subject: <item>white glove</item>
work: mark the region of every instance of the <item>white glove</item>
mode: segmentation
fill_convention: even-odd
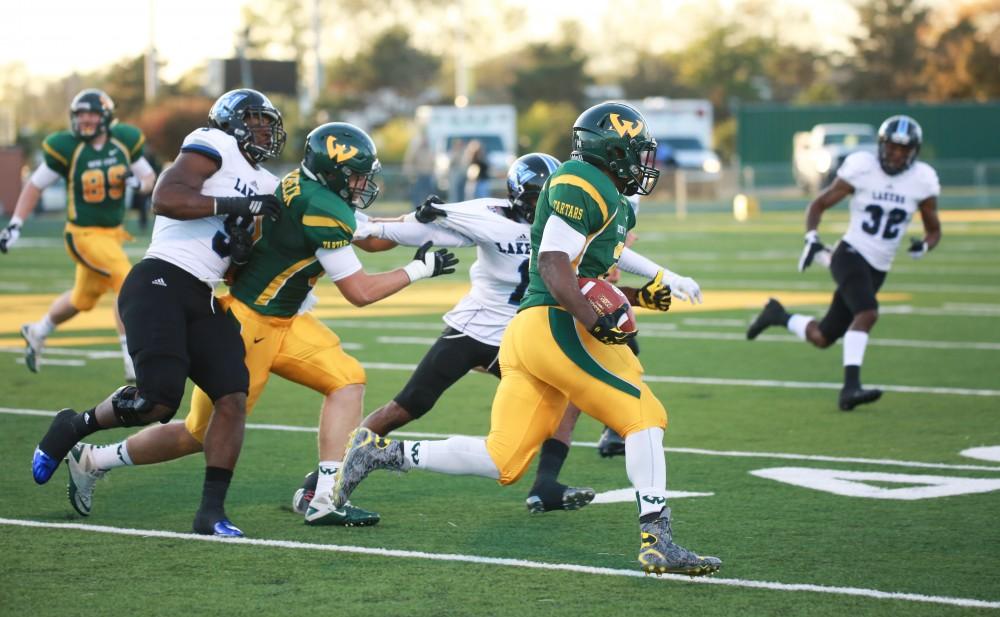
[[[667,282],[671,288],[672,295],[683,301],[688,301],[692,304],[699,304],[703,302],[700,286],[694,279],[687,277],[681,276],[675,273],[669,273],[666,277]]]
[[[17,217],[13,217],[5,228],[0,231],[0,253],[6,254],[9,248],[13,246],[20,236],[20,232],[23,221]]]

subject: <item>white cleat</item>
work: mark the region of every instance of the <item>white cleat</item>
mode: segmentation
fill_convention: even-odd
[[[21,328],[21,335],[25,342],[25,347],[24,354],[25,364],[30,371],[34,373],[39,373],[41,354],[44,347],[45,337],[40,337],[35,335],[32,330],[31,324],[24,324]]]
[[[80,443],[72,448],[66,459],[69,472],[68,495],[72,507],[82,516],[89,516],[92,508],[92,501],[94,486],[107,472],[107,470],[95,468],[92,455],[94,446],[86,443]]]

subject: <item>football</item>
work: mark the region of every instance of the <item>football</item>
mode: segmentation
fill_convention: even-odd
[[[636,331],[637,325],[634,312],[624,293],[612,284],[602,279],[588,278],[580,278],[578,281],[581,293],[586,297],[596,312],[600,315],[609,314],[623,305],[629,308],[627,313],[621,317],[617,325],[622,330],[628,332]]]

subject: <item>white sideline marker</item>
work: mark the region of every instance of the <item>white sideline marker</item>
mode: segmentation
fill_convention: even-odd
[[[344,545],[321,544],[267,539],[233,539],[157,530],[145,530],[72,523],[55,523],[27,520],[0,518],[0,524],[21,527],[84,531],[136,537],[212,542],[232,545],[307,550],[436,561],[480,564],[596,575],[636,578],[647,578],[652,582],[659,582],[657,577],[649,577],[640,571],[597,567],[563,563],[550,563],[516,559],[487,557],[474,555],[436,553]],[[977,599],[895,592],[858,588],[705,577],[693,578],[682,575],[667,574],[661,577],[665,581],[794,592],[808,592],[861,597],[883,600],[892,600],[967,607],[1000,609],[1000,601],[989,601]]]

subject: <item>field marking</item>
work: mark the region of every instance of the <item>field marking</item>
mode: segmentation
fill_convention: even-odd
[[[709,378],[678,376],[643,375],[643,380],[647,382],[662,383],[672,383],[682,385],[712,385],[742,387],[759,387],[770,388],[839,390],[844,386],[840,382],[812,382],[752,379]],[[947,395],[979,396],[984,397],[1000,397],[1000,390],[947,387],[914,386],[883,384],[869,384],[870,387],[876,387],[888,392]],[[396,370],[413,372],[416,368],[416,364],[372,362],[361,362],[366,369],[379,370]]]
[[[160,530],[148,530],[74,523],[53,523],[29,520],[0,518],[0,524],[30,528],[81,531],[144,538],[152,538],[220,543],[232,546],[246,546],[327,552],[445,562],[451,562],[618,577],[646,578],[652,582],[677,582],[790,592],[806,592],[954,606],[1000,609],[1000,602],[958,597],[938,596],[860,588],[707,577],[697,578],[668,574],[658,578],[649,577],[640,571],[598,567],[566,563],[554,563],[463,554],[438,553],[346,545],[322,544],[270,539],[230,539]]]
[[[872,346],[901,347],[908,348],[1000,351],[1000,342],[960,341],[881,338],[875,336],[867,343]],[[734,333],[699,331],[678,331],[676,324],[651,323],[642,325],[639,330],[644,337],[690,339],[725,341],[746,341],[745,333]],[[403,330],[440,331],[444,328],[437,323],[423,322],[369,322],[350,320],[328,320],[346,328],[383,330],[390,329]],[[394,344],[430,345],[437,339],[424,337],[400,337],[378,336],[375,341]],[[769,335],[765,334],[758,337],[755,341],[804,344],[801,340],[791,335]],[[711,325],[735,325],[742,328],[748,326],[750,320],[743,321],[735,320],[719,320]],[[991,316],[980,312],[966,316]],[[908,314],[916,314],[912,310],[899,311]]]
[[[888,459],[876,459],[853,457],[842,457],[788,453],[736,451],[723,451],[695,448],[673,447],[664,447],[665,452],[723,457],[779,459],[786,460],[800,460],[822,462],[849,463],[917,468],[976,471],[1000,472],[1000,466],[934,463]],[[317,427],[247,422],[247,429],[316,434]],[[417,439],[445,439],[458,436],[485,439],[484,435],[473,435],[412,431],[393,431],[391,435],[398,438]],[[0,407],[0,414],[46,417],[54,417],[55,411]],[[573,441],[570,446],[597,449],[598,442]],[[184,422],[178,419],[173,422]]]

